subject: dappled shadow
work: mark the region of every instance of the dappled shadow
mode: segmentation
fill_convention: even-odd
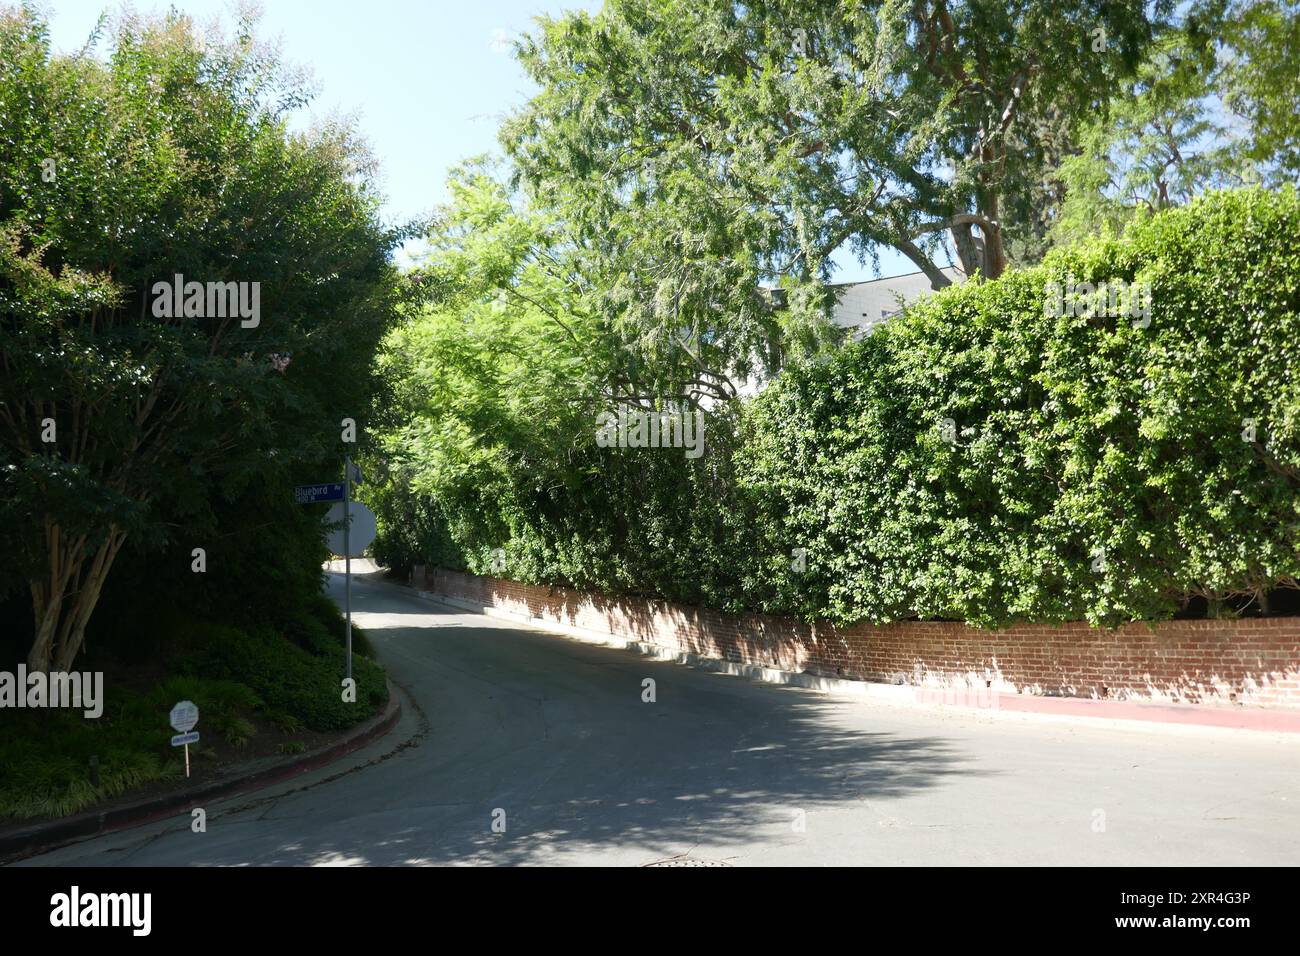
[[[676,719],[659,704],[644,704],[645,716],[599,717],[558,728],[520,749],[503,753],[487,741],[444,762],[439,735],[450,732],[435,721],[430,741],[402,759],[406,766],[380,766],[363,772],[389,776],[384,795],[340,792],[336,799],[348,812],[327,829],[316,826],[274,847],[234,846],[227,863],[250,858],[258,864],[545,863],[598,854],[601,861],[643,863],[707,845],[711,856],[799,839],[798,818],[829,809],[862,808],[870,799],[901,796],[939,784],[946,776],[968,774],[944,740],[840,728],[822,714],[828,703],[805,693],[763,686],[764,723],[754,728],[755,707],[740,708],[732,719]],[[493,833],[494,812],[504,811],[505,833]],[[647,674],[671,665],[645,664]],[[286,822],[296,817],[296,808],[286,806]],[[693,673],[692,679],[727,680]],[[350,789],[348,780],[330,785]],[[301,819],[311,824],[315,809]]]
[[[915,621],[842,627],[758,614],[731,614],[659,600],[617,597],[430,569],[423,577],[425,588],[525,615],[726,661],[777,667],[787,671],[899,685],[1030,695],[1201,703],[1295,705],[1295,688],[1300,680],[1300,618],[1275,617],[1234,620],[1187,620],[1131,624],[1114,630],[1093,627],[1084,622],[1015,625],[999,630],[978,629],[958,622]]]
[[[556,767],[565,779],[543,782],[541,794],[521,801],[520,784],[541,782],[502,762],[499,795],[470,800],[431,778],[423,798],[447,803],[411,801],[412,792],[395,787],[389,805],[370,808],[365,801],[349,802],[349,816],[327,831],[315,829],[266,852],[242,845],[227,863],[247,859],[249,849],[257,865],[347,862],[380,865],[460,863],[525,864],[574,859],[645,863],[707,845],[711,857],[726,857],[728,847],[751,853],[759,846],[798,839],[797,822],[801,814],[814,815],[820,810],[845,808],[875,796],[902,794],[933,784],[938,775],[950,772],[951,759],[936,742],[883,735],[797,736],[791,742],[755,744],[760,750],[703,749],[695,759],[667,759],[656,744],[634,736],[629,742],[645,748],[642,760],[649,775],[656,766],[666,779],[641,777],[613,759],[605,766],[576,776]],[[502,810],[507,831],[494,834],[492,823]]]
[[[871,827],[867,803],[950,785],[977,773],[945,738],[885,732],[870,713],[806,691],[753,683],[486,621],[457,627],[415,626],[371,630],[372,641],[394,678],[411,692],[407,703],[426,712],[431,729],[419,745],[320,785],[214,816],[204,840],[178,833],[115,862],[131,864],[264,865],[602,862],[639,865],[706,846],[713,859],[798,843],[833,820]],[[414,599],[387,585],[354,581],[354,607],[364,613],[414,614]],[[646,678],[655,681],[656,701],[641,699]],[[505,833],[492,830],[496,811],[504,811]],[[858,816],[824,813],[857,809]]]

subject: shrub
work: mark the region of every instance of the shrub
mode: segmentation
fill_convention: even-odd
[[[1295,585],[1300,569],[1296,546],[1300,507],[1300,376],[1300,203],[1292,190],[1217,193],[1141,224],[1121,240],[1101,240],[1049,257],[1042,267],[944,291],[822,365],[790,370],[757,399],[750,411],[740,479],[776,528],[773,539],[808,549],[809,574],[801,579],[779,569],[755,595],[763,604],[844,621],[950,617],[983,625],[1086,618],[1096,624],[1169,617],[1195,594],[1214,602]],[[1044,290],[1070,276],[1077,282],[1149,285],[1152,301],[1149,326],[1126,315],[1051,315]],[[956,441],[944,440],[945,423],[955,428]]]
[[[1041,266],[930,295],[863,340],[790,367],[737,414],[711,414],[705,457],[693,463],[668,452],[594,448],[589,434],[556,437],[548,460],[537,447],[515,455],[487,428],[476,440],[492,447],[494,495],[457,493],[441,463],[424,480],[441,490],[436,507],[415,490],[374,492],[387,527],[401,527],[405,514],[437,514],[439,564],[490,574],[493,548],[504,548],[510,578],[835,620],[954,619],[983,626],[1085,619],[1097,624],[1169,617],[1202,600],[1214,611],[1228,602],[1266,601],[1273,589],[1295,589],[1300,569],[1300,203],[1295,189],[1218,192],[1143,222],[1120,239],[1101,239],[1051,255]],[[1150,289],[1149,317],[1049,309],[1049,289],[1068,280]],[[437,368],[409,361],[396,369],[432,390],[444,386]],[[445,424],[414,404],[412,432],[436,437]],[[409,561],[419,540],[410,536],[393,545]],[[454,560],[445,557],[444,535],[459,548]],[[423,392],[397,384],[394,395]]]
[[[179,664],[181,670],[213,679],[235,680],[252,688],[270,713],[291,715],[310,730],[325,731],[346,728],[365,718],[387,701],[387,687],[382,669],[372,661],[353,653],[353,675],[357,683],[357,703],[344,703],[341,698],[341,683],[345,668],[342,652],[314,654],[288,641],[270,629],[260,628],[245,632],[229,627],[207,626],[201,648]]]

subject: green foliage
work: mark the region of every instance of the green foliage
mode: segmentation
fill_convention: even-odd
[[[173,778],[178,775],[178,767],[155,746],[151,752],[135,748],[136,740],[124,746],[114,746],[110,737],[102,741],[100,784],[97,788],[90,781],[88,764],[69,753],[64,745],[67,738],[45,741],[60,748],[55,752],[38,753],[6,747],[4,756],[7,769],[0,784],[0,818],[58,817],[73,814],[101,800],[117,796],[129,790],[155,781]]]
[[[6,735],[0,743],[0,819],[69,815],[152,782],[172,780],[183,773],[181,758],[170,745],[169,710],[178,700],[192,699],[200,708],[204,730],[247,738],[253,727],[243,715],[262,707],[261,700],[249,688],[234,682],[178,677],[164,681],[143,694],[107,684],[104,712],[98,720],[86,720],[78,711],[6,711]],[[90,760],[98,757],[99,786],[92,784]]]
[[[1109,111],[1084,124],[1078,134],[1079,153],[1063,158],[1055,174],[1065,186],[1065,198],[1052,229],[1051,241],[1062,245],[1100,234],[1117,235],[1130,220],[1180,204],[1217,185],[1229,184],[1236,160],[1225,127],[1212,118],[1209,99],[1219,78],[1214,69],[1213,48],[1201,39],[1175,32],[1152,45],[1131,86],[1112,98]]]
[[[1217,193],[1139,225],[1121,240],[1100,240],[1052,255],[1042,267],[1009,274],[997,282],[946,290],[822,365],[792,370],[759,397],[750,416],[740,478],[775,523],[766,550],[807,547],[809,572],[801,578],[786,570],[767,581],[762,606],[843,621],[944,617],[989,626],[1018,621],[1091,620],[1094,624],[1169,617],[1193,594],[1215,601],[1295,584],[1300,573],[1297,366],[1300,318],[1300,200],[1292,191]],[[1076,281],[1149,284],[1153,303],[1147,328],[1129,316],[1053,316],[1044,307],[1050,283]],[[959,429],[956,444],[942,440],[944,418]],[[1257,420],[1256,440],[1248,442],[1247,419]]]
[[[1042,136],[1051,117],[1069,124],[1094,113],[1113,87],[1136,67],[1146,44],[1170,26],[1171,2],[1012,4],[833,0],[748,4],[719,0],[612,0],[599,11],[544,18],[520,46],[520,59],[540,92],[503,127],[502,142],[545,208],[562,210],[597,274],[607,277],[611,310],[657,347],[686,334],[721,345],[747,375],[774,338],[793,352],[817,342],[832,254],[843,247],[868,260],[890,245],[928,272],[935,287],[948,283],[936,264],[949,229],[966,270],[996,278],[1006,265],[1002,232],[1013,225],[1050,146]],[[789,287],[789,309],[773,316],[758,291],[764,279]],[[647,348],[647,361],[662,360],[662,351]],[[1094,32],[1103,31],[1106,43],[1094,48]]]
[[[1229,53],[1223,66],[1224,100],[1230,109],[1245,120],[1252,134],[1245,143],[1245,157],[1263,169],[1266,182],[1297,182],[1300,178],[1300,112],[1295,108],[1300,99],[1300,5],[1292,0],[1240,0],[1232,4],[1225,37]]]
[[[449,544],[483,556],[509,536],[518,514],[557,489],[580,486],[587,463],[581,459],[595,410],[612,372],[611,348],[600,321],[558,272],[546,221],[514,211],[507,190],[474,166],[456,172],[449,183],[454,198],[431,233],[429,257],[411,281],[429,299],[430,306],[388,336],[378,365],[389,386],[383,398],[388,426],[381,441],[388,482],[362,491],[381,519],[375,553],[397,565],[456,556]]]
[[[644,377],[630,367],[633,355],[579,280],[564,269],[563,240],[549,219],[516,209],[507,189],[473,166],[452,177],[453,202],[443,211],[432,234],[429,259],[411,279],[429,303],[387,338],[379,364],[387,381],[382,400],[388,426],[379,438],[384,459],[369,470],[387,477],[362,491],[380,519],[375,554],[397,569],[425,563],[534,580],[560,580],[586,587],[633,591],[675,582],[674,596],[692,600],[721,600],[730,590],[731,557],[716,550],[733,509],[701,510],[697,502],[729,498],[728,465],[736,412],[725,404],[707,409],[703,459],[688,460],[679,449],[660,449],[647,456],[635,450],[597,447],[597,414],[620,400],[657,408],[679,395],[673,374]],[[505,552],[505,572],[492,567],[497,548]]]
[[[307,649],[265,628],[246,633],[223,625],[189,622],[183,641],[191,650],[172,664],[178,673],[140,691],[113,679],[107,680],[104,715],[89,721],[73,710],[6,711],[4,736],[0,741],[0,819],[67,815],[153,782],[174,780],[181,772],[181,760],[169,743],[168,713],[177,701],[187,698],[199,705],[204,745],[220,740],[239,750],[257,736],[257,721],[267,721],[282,733],[341,730],[370,717],[388,698],[383,672],[372,660],[354,654],[353,671],[358,684],[357,704],[341,702],[341,681],[344,669],[339,613],[327,599],[320,600]],[[278,748],[285,754],[302,753],[305,744],[291,740]],[[90,758],[99,759],[99,786],[91,784]],[[215,760],[216,752],[206,745],[194,754]],[[354,642],[363,647],[366,639],[354,628]]]
[[[449,531],[443,510],[432,496],[418,492],[413,485],[415,467],[404,463],[387,474],[385,481],[367,487],[363,492],[366,501],[377,516],[378,533],[370,551],[378,563],[402,576],[407,575],[415,565],[422,564],[456,570],[465,570],[463,557]],[[394,456],[409,455],[396,438],[388,438],[386,447]]]
[[[343,729],[371,716],[375,709],[387,701],[387,688],[382,668],[367,658],[353,654],[353,675],[357,683],[357,703],[343,703],[340,684],[346,672],[342,654],[333,649],[324,654],[314,654],[282,639],[279,635],[263,627],[245,632],[231,628],[207,625],[198,639],[199,648],[178,666],[181,671],[210,679],[234,681],[252,688],[267,710],[283,722],[281,715],[288,714],[309,730],[324,731]]]
[[[1060,199],[1051,209],[1049,244],[1067,245],[1097,234],[1117,235],[1127,224],[1216,188],[1246,184],[1294,184],[1300,176],[1300,126],[1295,105],[1300,94],[1300,5],[1282,0],[1201,0],[1191,5],[1179,28],[1151,42],[1132,81],[1113,91],[1106,106],[1072,132],[1074,143],[1044,175],[1054,182]]]
[[[332,123],[293,133],[290,115],[307,100],[303,87],[242,21],[236,38],[200,37],[186,17],[124,18],[109,39],[108,56],[53,54],[44,20],[28,9],[0,7],[0,360],[0,593],[29,586],[35,608],[33,664],[70,666],[110,570],[119,558],[145,580],[158,568],[178,607],[195,600],[241,624],[278,605],[289,609],[320,588],[320,510],[293,505],[290,486],[337,472],[339,420],[362,417],[373,384],[362,374],[395,311],[396,282],[389,255],[400,235],[380,222],[370,160],[352,128]],[[180,273],[188,280],[260,283],[260,324],[246,329],[238,318],[157,317],[151,309],[153,284]],[[209,573],[189,574],[189,552],[194,545],[209,549]],[[57,422],[57,442],[41,441],[45,418]]]
[[[1169,617],[1194,596],[1216,602],[1295,586],[1300,573],[1300,199],[1290,190],[1219,192],[1149,218],[1118,240],[1101,238],[1051,254],[1042,266],[952,288],[921,302],[861,341],[786,369],[751,403],[709,414],[705,456],[693,463],[671,449],[604,449],[551,418],[499,420],[500,410],[581,395],[576,383],[534,385],[527,375],[502,385],[500,357],[484,344],[468,348],[456,369],[415,349],[391,369],[400,395],[444,393],[464,402],[453,416],[438,402],[400,407],[423,442],[407,447],[403,468],[376,502],[425,502],[465,567],[489,575],[491,549],[505,550],[507,578],[836,620],[957,619],[981,625],[1086,619],[1098,624]],[[1051,287],[1068,281],[1150,289],[1150,314],[1052,315]],[[476,333],[474,314],[436,311],[415,319],[399,342],[466,329],[465,343],[497,341]],[[380,516],[389,528],[407,519],[401,512]],[[577,480],[537,481],[538,474],[573,475]],[[955,442],[944,440],[946,419],[953,422]]]

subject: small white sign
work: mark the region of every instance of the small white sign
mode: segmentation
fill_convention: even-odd
[[[184,700],[175,705],[170,712],[169,719],[172,728],[182,734],[187,733],[193,729],[199,720],[199,709],[192,701]]]
[[[171,746],[184,746],[198,742],[200,738],[200,733],[196,732],[184,733],[171,737]]]
[[[351,521],[349,542],[352,557],[361,557],[366,549],[373,541],[377,532],[377,523],[375,514],[364,505],[358,502],[350,502],[348,508]],[[327,544],[333,554],[345,556],[343,521],[343,502],[333,504],[327,514],[326,521],[331,527],[327,537]]]

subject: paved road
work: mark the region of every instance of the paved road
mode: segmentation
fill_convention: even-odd
[[[732,864],[1294,864],[1300,861],[1300,741],[1293,736],[1198,728],[1130,729],[1025,716],[907,708],[749,682],[528,630],[522,626],[445,609],[369,576],[354,582],[354,607],[394,678],[405,690],[406,713],[397,730],[350,761],[271,790],[209,807],[208,833],[191,834],[186,816],[79,844],[32,860],[28,864],[150,865],[569,864],[640,865],[679,857]],[[655,679],[657,702],[642,702],[642,680]],[[491,828],[496,810],[504,810],[505,833]]]

